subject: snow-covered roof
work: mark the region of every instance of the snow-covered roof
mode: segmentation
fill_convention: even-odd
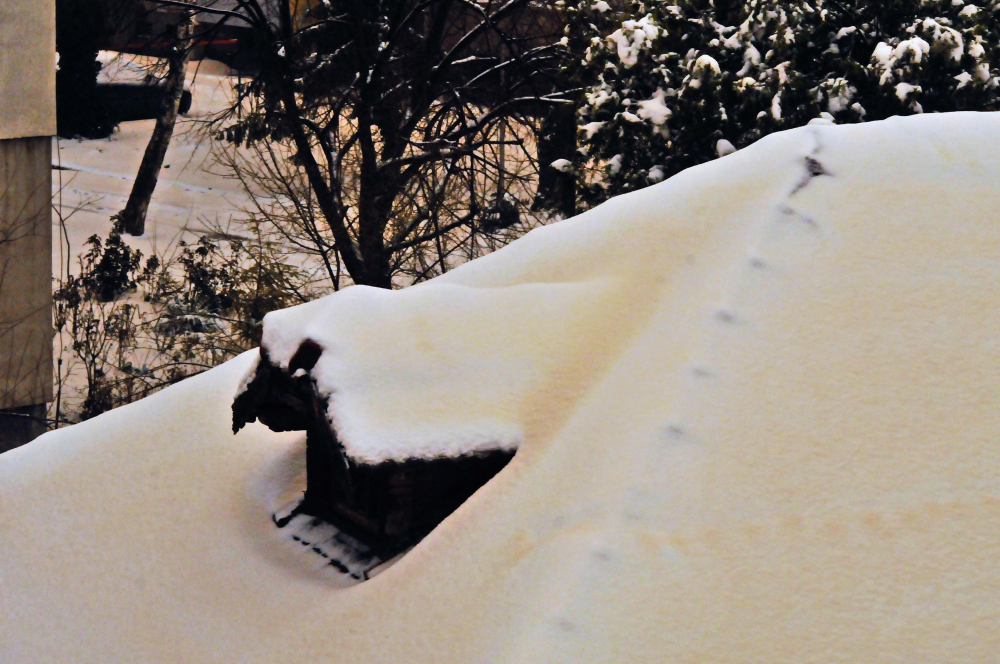
[[[492,661],[987,661],[995,657],[995,627],[1000,617],[1000,352],[1000,151],[1000,115],[950,113],[851,126],[816,125],[783,133],[525,238],[426,285],[395,293],[358,288],[268,318],[266,344],[279,363],[307,336],[323,344],[325,358],[313,370],[318,385],[328,390],[334,423],[360,454],[379,454],[396,444],[422,451],[500,442],[520,445],[514,460],[398,563],[368,582],[347,589],[318,569],[324,560],[282,540],[270,516],[302,488],[303,434],[277,434],[256,423],[232,436],[228,408],[257,355],[255,351],[139,402],[44,437],[0,457],[0,647],[4,661]]]
[[[194,4],[217,10],[232,12],[239,14],[246,15],[248,11],[241,8],[239,0],[194,0]],[[258,0],[257,4],[269,20],[276,23],[280,20],[279,2],[275,0]],[[205,13],[197,14],[197,19],[203,23],[216,23],[222,18],[219,14]],[[231,24],[241,27],[243,22],[230,20]],[[293,12],[298,3],[292,0]]]
[[[641,277],[642,268],[632,261],[615,264],[617,258],[586,255],[615,231],[594,217],[533,232],[505,252],[506,260],[475,262],[428,283],[397,291],[357,286],[305,305],[270,314],[265,318],[263,345],[271,361],[284,369],[304,340],[316,342],[324,351],[310,373],[323,397],[329,397],[329,418],[348,455],[362,462],[444,456],[518,447],[541,400],[564,379],[581,386],[599,376],[602,355],[629,335],[629,319],[614,315],[625,279]],[[539,261],[546,261],[545,276],[536,273]],[[603,268],[590,261],[610,261]]]

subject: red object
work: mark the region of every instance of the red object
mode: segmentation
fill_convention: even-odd
[[[121,48],[127,50],[147,48],[163,48],[171,46],[173,44],[166,42],[162,43],[150,43],[128,44]],[[234,45],[238,44],[238,39],[223,39],[217,40],[199,41],[194,44],[197,46],[220,45]]]

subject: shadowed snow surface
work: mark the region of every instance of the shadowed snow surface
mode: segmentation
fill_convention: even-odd
[[[332,297],[268,316],[264,342],[279,365],[308,337],[325,349],[312,374],[330,399],[330,414],[344,441],[362,458],[453,453],[493,444],[520,446],[514,461],[400,561],[368,582],[350,588],[319,568],[325,561],[284,540],[270,517],[302,489],[303,435],[273,433],[257,423],[232,436],[228,407],[256,358],[255,351],[137,403],[52,434],[0,457],[0,650],[1,661],[393,662],[988,661],[1000,648],[1000,342],[1000,115],[950,113],[851,126],[816,125],[767,137],[753,146],[530,235],[427,284],[392,293],[352,287]]]

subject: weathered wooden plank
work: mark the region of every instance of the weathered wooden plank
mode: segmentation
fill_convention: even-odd
[[[52,237],[51,214],[51,139],[47,137],[0,140],[0,410],[45,403],[52,400],[52,334],[51,257]]]

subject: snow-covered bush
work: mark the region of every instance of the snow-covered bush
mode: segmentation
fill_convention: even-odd
[[[304,271],[287,264],[280,248],[257,231],[248,238],[236,236],[202,237],[193,243],[178,242],[172,253],[143,259],[141,252],[126,245],[116,227],[104,241],[97,234],[87,240],[87,250],[78,257],[79,272],[57,282],[53,295],[55,327],[59,335],[56,385],[57,399],[52,405],[51,425],[83,420],[144,397],[164,387],[219,364],[260,343],[263,317],[269,312],[291,306],[325,293],[316,289]]]
[[[574,164],[559,163],[560,170],[574,169],[581,181],[584,203],[592,203],[660,181],[688,167],[741,148],[774,131],[799,126],[817,118],[838,123],[861,122],[914,113],[996,109],[1000,92],[995,66],[1000,60],[997,0],[979,6],[959,0],[834,1],[823,0],[674,0],[616,3],[585,1],[567,7],[566,45],[580,58],[579,84],[583,91],[578,114],[578,149]]]

